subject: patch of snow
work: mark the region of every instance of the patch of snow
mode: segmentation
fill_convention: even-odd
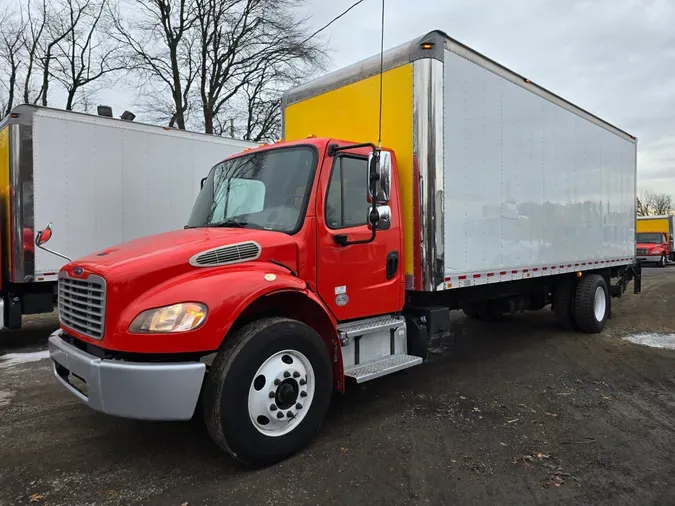
[[[49,351],[47,350],[38,352],[20,353],[13,353],[2,355],[0,355],[0,368],[6,368],[21,364],[39,361],[49,358]]]
[[[631,335],[623,338],[633,343],[651,347],[666,349],[671,349],[675,350],[675,334],[642,333],[640,334]]]

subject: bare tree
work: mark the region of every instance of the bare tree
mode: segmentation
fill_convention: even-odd
[[[33,97],[33,74],[35,70],[36,62],[39,62],[39,50],[43,37],[47,20],[47,4],[45,0],[36,4],[30,0],[27,0],[25,12],[27,19],[23,37],[23,47],[26,57],[26,66],[23,93],[23,102],[29,104],[34,104],[40,102],[42,95],[42,88]]]
[[[168,122],[169,126],[185,129],[190,105],[189,99],[192,86],[196,78],[196,68],[193,51],[194,34],[192,30],[196,21],[194,0],[127,0],[122,4],[132,10],[131,20],[128,24],[119,9],[113,13],[113,22],[116,33],[115,37],[126,45],[132,64],[138,75],[143,80],[141,84],[155,96],[163,91],[168,90],[171,96],[171,112]],[[158,109],[165,107],[157,99]]]
[[[265,75],[262,75],[257,82],[248,84],[243,88],[243,93],[245,100],[246,121],[242,136],[243,140],[248,140],[256,142],[271,141],[276,139],[281,136],[280,128],[281,124],[281,110],[278,90],[267,82]]]
[[[51,66],[56,57],[54,53],[60,51],[60,44],[68,37],[75,38],[74,31],[90,4],[92,0],[60,0],[52,5],[48,4],[43,0],[42,7],[40,14],[44,19],[44,28],[42,32],[42,39],[38,40],[37,46],[40,52],[38,56],[42,72],[42,81],[39,94],[42,106],[47,106],[52,70]]]
[[[200,96],[204,120],[204,130],[208,133],[216,133],[215,124],[224,124],[220,115],[232,115],[233,103],[242,102],[241,94],[246,95],[243,112],[256,115],[262,113],[265,118],[247,118],[244,127],[244,137],[265,137],[271,128],[264,125],[274,124],[274,108],[269,107],[269,85],[284,81],[288,84],[321,68],[326,56],[320,45],[308,37],[306,19],[301,19],[292,13],[299,3],[286,0],[195,0],[199,30]]]
[[[299,84],[299,76],[295,74],[287,74],[277,65],[271,64],[265,66],[255,81],[247,83],[242,89],[240,110],[245,113],[238,116],[242,118],[240,130],[242,139],[257,142],[272,141],[281,137],[281,107],[280,98],[283,90],[293,85]]]
[[[637,216],[669,215],[673,213],[673,200],[671,195],[664,193],[658,193],[650,191],[643,191],[636,197],[636,212]]]
[[[56,46],[51,74],[64,88],[67,95],[65,109],[72,110],[75,104],[76,95],[87,87],[97,83],[107,76],[127,67],[119,57],[120,46],[116,41],[112,41],[101,33],[101,25],[107,4],[107,0],[91,1],[66,0],[66,16],[69,24],[72,28],[69,34],[60,42]]]
[[[673,204],[671,195],[664,193],[654,194],[653,204],[654,210],[654,214],[659,215],[665,215],[670,214],[673,210]]]
[[[636,198],[636,212],[637,216],[650,216],[650,210],[648,196],[645,192],[641,192]]]
[[[14,107],[19,85],[18,81],[21,64],[23,58],[22,49],[22,39],[25,26],[20,16],[13,12],[9,11],[0,16],[0,25],[2,28],[0,31],[0,62],[2,65],[2,75],[1,80],[5,95],[2,100],[2,110],[3,116],[9,114]]]

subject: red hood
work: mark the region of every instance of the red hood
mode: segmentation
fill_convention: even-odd
[[[651,249],[657,247],[663,247],[664,245],[660,243],[637,243],[636,248],[649,249]]]
[[[74,267],[82,267],[85,272],[81,275],[85,277],[90,273],[95,273],[104,277],[109,284],[117,285],[118,290],[124,285],[135,290],[144,291],[155,284],[177,276],[196,268],[189,264],[189,259],[196,254],[217,247],[248,241],[256,241],[263,249],[258,261],[276,260],[297,271],[297,245],[293,237],[277,232],[229,228],[196,228],[165,233],[146,237],[117,245],[73,261],[63,268],[72,276]],[[236,265],[217,268],[236,268]]]

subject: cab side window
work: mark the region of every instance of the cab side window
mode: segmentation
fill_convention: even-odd
[[[332,229],[339,229],[366,225],[368,212],[367,185],[368,180],[367,173],[367,159],[345,156],[336,157],[333,166],[326,200],[325,217],[328,227]]]

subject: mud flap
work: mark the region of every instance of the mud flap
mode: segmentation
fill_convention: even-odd
[[[639,260],[634,267],[633,265],[630,269],[632,271],[634,280],[634,294],[641,294],[641,284],[642,268],[642,264]]]

